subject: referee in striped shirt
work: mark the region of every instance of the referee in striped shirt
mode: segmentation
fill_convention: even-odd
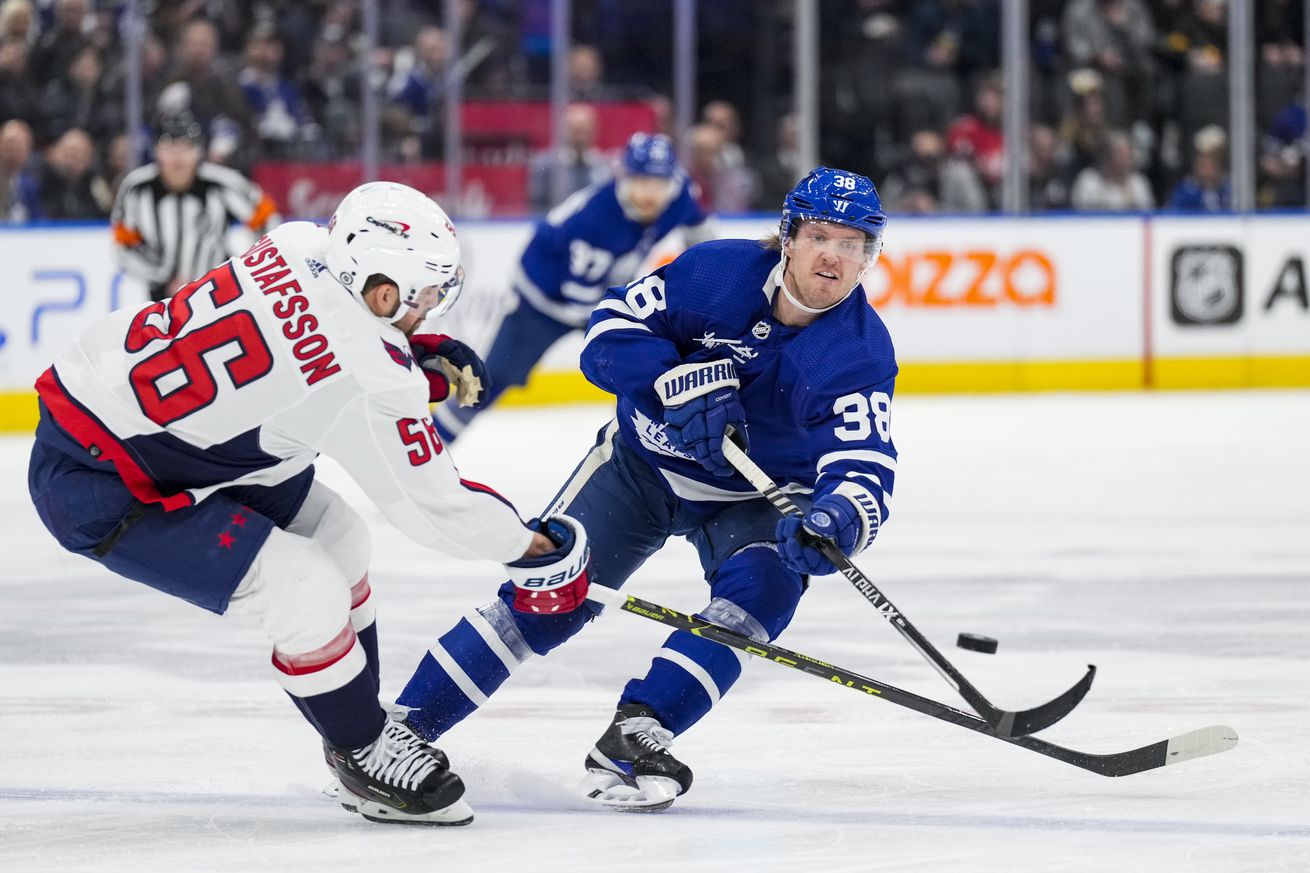
[[[190,113],[178,113],[161,119],[154,161],[125,175],[112,212],[112,233],[119,265],[131,276],[147,284],[152,301],[164,300],[180,287],[245,248],[256,237],[280,222],[275,202],[254,183],[232,169],[202,161],[203,133],[200,125]]]

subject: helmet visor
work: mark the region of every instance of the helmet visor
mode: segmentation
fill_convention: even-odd
[[[426,286],[415,290],[405,298],[405,303],[410,312],[418,315],[420,321],[430,316],[439,316],[448,312],[453,306],[461,293],[464,282],[464,272],[462,267],[457,267],[452,275],[444,283]]]
[[[866,268],[877,258],[881,248],[881,239],[861,231],[838,224],[814,220],[800,221],[791,235],[791,243],[798,252],[820,252]]]

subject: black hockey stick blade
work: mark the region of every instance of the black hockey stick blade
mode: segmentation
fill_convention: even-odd
[[[863,693],[1106,777],[1119,777],[1168,766],[1230,750],[1238,743],[1235,729],[1224,725],[1216,725],[1191,731],[1129,751],[1107,754],[1088,753],[1061,746],[1029,736],[1010,736],[999,733],[986,720],[952,707],[770,643],[759,642],[703,619],[594,584],[587,593],[589,599],[664,625],[689,632],[708,640]]]
[[[1089,691],[1097,671],[1096,665],[1088,665],[1087,671],[1080,680],[1061,695],[1042,705],[1022,711],[993,710],[993,717],[986,719],[999,735],[1010,737],[1026,736],[1048,728],[1065,717],[1082,701]]]
[[[1120,777],[1176,764],[1230,750],[1238,744],[1237,730],[1227,725],[1212,725],[1197,729],[1129,751],[1109,754],[1093,754],[1065,748],[1031,737],[999,738],[1011,743],[1066,762],[1094,773],[1109,777]]]

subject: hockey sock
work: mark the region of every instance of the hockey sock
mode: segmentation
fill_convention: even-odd
[[[331,642],[311,652],[291,655],[274,650],[272,658],[279,682],[311,724],[331,745],[348,749],[359,748],[375,740],[381,731],[386,717],[378,703],[375,682],[368,668],[366,655],[353,629],[347,625]]]
[[[351,624],[365,653],[369,672],[373,679],[376,693],[380,688],[380,663],[376,622],[376,612],[371,595],[368,574],[366,573],[352,588]]]
[[[375,695],[380,689],[380,664],[378,650],[378,634],[375,622],[356,630],[357,636],[366,656],[366,669],[370,676],[375,688]]]
[[[410,709],[405,721],[426,740],[434,740],[482,705],[532,653],[515,625],[507,607],[498,599],[469,613],[435,643],[423,658],[396,702]]]
[[[657,653],[645,678],[631,680],[625,687],[619,704],[643,703],[657,714],[662,725],[676,735],[685,731],[705,715],[732,686],[741,674],[741,663],[735,651],[683,631],[672,633]]]

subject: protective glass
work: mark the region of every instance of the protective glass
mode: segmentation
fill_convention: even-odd
[[[814,221],[809,221],[801,224],[792,235],[791,242],[796,251],[810,253],[820,251],[864,268],[874,261],[881,247],[881,241],[859,231],[852,232],[843,226]]]

